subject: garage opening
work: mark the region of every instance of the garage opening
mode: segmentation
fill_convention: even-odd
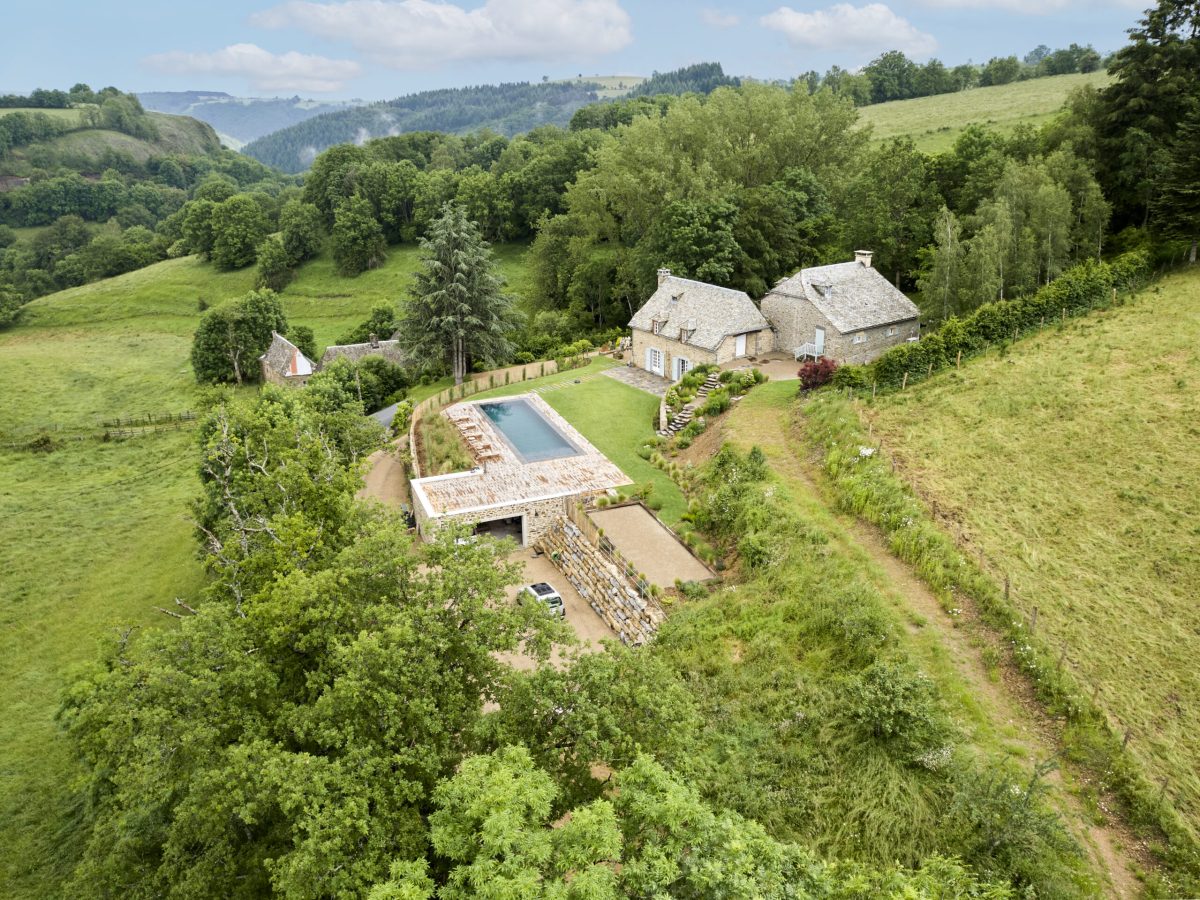
[[[474,531],[476,535],[488,536],[495,538],[510,538],[520,545],[524,544],[524,516],[519,515],[510,517],[480,522],[475,526]]]

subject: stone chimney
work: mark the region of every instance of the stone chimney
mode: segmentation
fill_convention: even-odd
[[[372,348],[379,348],[380,344],[378,337],[374,332],[369,335],[369,343]]]
[[[870,268],[872,263],[873,251],[867,250],[855,250],[855,261],[865,267]]]
[[[657,272],[657,282],[660,287],[671,275],[671,270],[668,268],[660,268]]]

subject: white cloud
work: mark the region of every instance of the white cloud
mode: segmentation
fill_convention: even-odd
[[[859,7],[846,3],[838,3],[828,8],[811,12],[803,12],[784,6],[759,19],[763,26],[782,33],[793,46],[828,50],[853,49],[871,52],[896,49],[915,56],[924,56],[932,53],[938,45],[933,36],[921,31],[882,3],[872,3]]]
[[[719,9],[713,8],[706,8],[701,11],[700,16],[703,23],[712,27],[725,29],[734,27],[740,24],[741,19],[739,15]]]
[[[251,17],[252,24],[272,28],[296,27],[325,38],[343,40],[382,63],[395,68],[410,68],[441,61],[464,60],[545,60],[597,56],[624,48],[632,41],[631,19],[617,0],[488,0],[481,6],[470,10],[452,3],[429,0],[347,0],[325,3],[300,0],[289,1]]]
[[[243,43],[231,45],[215,52],[195,52],[173,51],[147,57],[143,62],[154,69],[168,74],[237,76],[246,78],[256,90],[269,91],[327,92],[342,90],[346,81],[361,74],[361,66],[353,60],[338,60],[291,51],[283,54],[274,54],[254,44]]]
[[[1075,4],[1076,0],[923,0],[925,5],[936,8],[955,9],[975,9],[1001,11],[1035,15],[1059,12]],[[1127,0],[1127,4],[1118,0],[1114,5],[1144,6],[1145,0]]]

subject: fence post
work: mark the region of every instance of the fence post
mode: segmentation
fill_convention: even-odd
[[[1038,617],[1038,607],[1034,605],[1032,612],[1029,629],[1032,636],[1036,629]]]
[[[907,382],[909,373],[906,370],[903,377],[901,389],[902,391],[906,389]]]
[[[960,348],[957,353],[956,362],[956,369],[961,367],[962,352]]]

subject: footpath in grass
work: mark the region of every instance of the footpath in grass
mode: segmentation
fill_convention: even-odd
[[[796,510],[830,539],[830,551],[851,566],[886,602],[903,632],[906,651],[937,684],[940,700],[973,747],[997,758],[1008,758],[1028,770],[1052,757],[1057,749],[1047,741],[1040,726],[1000,682],[997,671],[989,663],[978,640],[947,611],[929,587],[889,551],[885,540],[871,527],[851,516],[834,512],[822,478],[801,444],[797,406],[798,382],[770,382],[753,390],[720,423],[721,437],[744,452],[758,445]],[[1071,832],[1088,851],[1093,866],[1124,894],[1136,884],[1114,834],[1089,818],[1064,788],[1071,785],[1055,778],[1049,799]]]
[[[1053,328],[1013,346],[1004,356],[989,355],[903,393],[885,396],[869,413],[875,433],[902,464],[905,473],[983,556],[997,578],[1010,577],[1013,599],[1028,619],[1036,608],[1039,637],[1062,651],[1064,662],[1092,692],[1119,734],[1129,733],[1129,750],[1170,796],[1195,833],[1200,826],[1200,676],[1194,664],[1198,640],[1195,598],[1200,597],[1200,466],[1195,451],[1200,429],[1200,271],[1169,276],[1124,306]]]
[[[470,399],[516,395],[537,389],[544,400],[557,411],[590,442],[630,478],[630,484],[654,483],[652,496],[661,499],[663,504],[658,516],[669,525],[677,524],[688,506],[678,487],[667,474],[639,456],[637,451],[655,436],[654,424],[660,398],[601,374],[602,370],[617,364],[605,357],[596,357],[585,367],[473,395]]]

